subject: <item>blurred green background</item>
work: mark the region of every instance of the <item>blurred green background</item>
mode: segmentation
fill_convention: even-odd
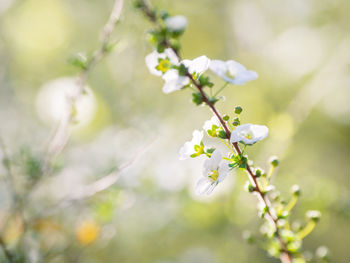
[[[112,37],[119,41],[114,51],[91,71],[88,82],[92,92],[81,108],[81,122],[75,127],[70,141],[58,160],[58,169],[51,177],[41,179],[37,186],[26,198],[25,218],[33,218],[40,211],[50,211],[19,243],[22,225],[14,220],[5,228],[2,219],[9,213],[10,201],[8,188],[4,182],[0,186],[1,228],[14,252],[30,255],[30,262],[125,262],[180,263],[278,262],[257,246],[245,243],[241,235],[246,229],[258,234],[262,220],[258,218],[255,198],[242,190],[246,177],[241,173],[233,174],[208,197],[195,196],[194,186],[202,171],[202,160],[178,161],[178,149],[191,137],[192,129],[200,129],[211,114],[207,108],[194,106],[190,101],[191,93],[186,91],[166,95],[161,92],[162,80],[149,74],[143,59],[153,49],[147,42],[147,31],[151,26],[142,15],[133,8],[131,1],[125,1],[122,18]],[[282,160],[274,183],[288,201],[290,185],[299,184],[303,193],[291,218],[303,220],[307,209],[319,209],[323,216],[313,233],[304,240],[304,250],[313,252],[322,244],[331,250],[331,262],[349,262],[350,224],[349,156],[350,136],[350,1],[346,0],[253,0],[161,0],[150,2],[173,15],[182,14],[188,18],[188,27],[182,39],[183,57],[190,59],[204,54],[213,59],[233,59],[258,72],[260,78],[243,86],[231,86],[224,91],[225,100],[217,103],[220,112],[231,114],[235,105],[243,106],[243,122],[263,124],[270,128],[269,138],[249,150],[248,155],[259,165],[267,169],[267,158],[275,153]],[[62,109],[56,93],[49,92],[72,82],[79,71],[67,62],[70,56],[79,52],[92,53],[99,44],[99,34],[109,15],[113,1],[103,0],[0,0],[0,134],[14,163],[19,193],[29,172],[22,164],[30,164],[41,159]],[[118,181],[110,189],[89,198],[80,199],[51,210],[58,201],[74,194],[79,189],[129,161],[134,162],[123,170]],[[82,244],[75,236],[84,222],[91,222],[90,229],[98,237],[88,244]],[[0,165],[0,176],[6,177],[5,168]],[[219,87],[223,81],[213,76]]]

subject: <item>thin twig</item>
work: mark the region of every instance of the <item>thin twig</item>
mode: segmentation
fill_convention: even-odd
[[[65,117],[62,118],[51,139],[48,148],[46,157],[44,163],[44,171],[47,171],[52,161],[58,156],[65,146],[68,141],[71,131],[70,129],[75,120],[74,111],[75,113],[75,106],[78,99],[84,94],[88,77],[89,74],[96,64],[102,60],[109,50],[110,38],[116,24],[119,20],[123,6],[123,0],[115,0],[113,8],[109,18],[103,29],[102,33],[102,39],[100,48],[96,50],[91,58],[88,62],[86,66],[77,77],[76,85],[77,89],[74,95],[69,98],[69,102],[70,108],[67,113]]]

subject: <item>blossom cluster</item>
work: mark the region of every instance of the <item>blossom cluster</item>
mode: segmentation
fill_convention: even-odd
[[[266,138],[269,132],[268,126],[248,123],[241,124],[241,114],[243,110],[240,106],[233,107],[234,116],[220,115],[214,104],[222,98],[217,95],[229,85],[243,85],[250,81],[257,79],[258,75],[255,71],[249,70],[241,64],[233,60],[224,61],[216,59],[211,59],[204,55],[191,59],[181,59],[179,39],[187,25],[187,19],[182,16],[171,17],[165,12],[157,12],[146,5],[144,1],[140,0],[139,7],[158,28],[151,32],[151,42],[156,45],[156,50],[147,55],[145,61],[151,74],[161,77],[164,81],[163,90],[166,94],[181,90],[190,90],[192,94],[192,101],[197,105],[205,105],[210,108],[214,116],[205,122],[201,130],[193,130],[192,139],[184,144],[179,151],[179,159],[183,160],[202,156],[206,158],[203,165],[202,176],[197,180],[196,189],[198,194],[211,194],[218,184],[222,183],[232,170],[239,169],[245,171],[249,179],[246,184],[246,190],[257,195],[259,202],[258,206],[260,216],[266,219],[260,231],[266,239],[266,248],[270,255],[281,259],[282,263],[305,262],[301,249],[302,241],[314,228],[321,215],[319,211],[310,211],[306,213],[307,222],[305,226],[292,228],[289,222],[290,213],[297,201],[300,194],[300,188],[296,185],[291,188],[291,198],[288,203],[282,199],[279,193],[271,183],[271,179],[275,168],[279,165],[278,158],[274,156],[269,159],[270,167],[268,173],[258,167],[253,166],[253,162],[249,159],[245,152],[246,148]],[[224,85],[216,90],[207,73],[212,73],[224,81]],[[216,145],[206,145],[205,136],[216,139],[225,146],[226,151],[219,150]],[[249,233],[246,239],[252,242],[253,238]]]

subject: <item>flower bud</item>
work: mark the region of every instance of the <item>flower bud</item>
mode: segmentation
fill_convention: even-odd
[[[187,24],[187,18],[181,15],[176,15],[178,16],[167,17],[164,21],[168,30],[172,32],[177,32],[182,31],[186,28]]]
[[[316,256],[321,259],[325,260],[328,259],[329,255],[329,253],[328,248],[324,246],[321,246],[317,248],[316,252]]]
[[[218,138],[219,137],[223,139],[227,139],[227,135],[225,131],[221,130],[220,130],[218,134]]]
[[[247,241],[247,243],[251,244],[254,243],[254,238],[251,232],[249,231],[244,231],[242,234],[243,239]]]
[[[228,115],[224,115],[223,118],[224,121],[228,121],[230,117]]]
[[[255,188],[248,180],[245,185],[245,189],[249,192],[251,193],[255,191]]]
[[[241,113],[243,109],[239,106],[235,107],[234,111],[236,114],[240,114]]]
[[[301,193],[300,188],[298,185],[293,185],[291,188],[291,190],[292,194],[296,196],[300,196]]]
[[[258,167],[255,171],[255,177],[260,177],[263,173],[263,171],[259,168]]]
[[[279,161],[277,157],[278,156],[272,156],[269,158],[269,162],[273,167],[277,167],[279,163]]]
[[[306,217],[311,220],[315,222],[318,222],[320,219],[321,215],[320,211],[316,210],[310,210],[306,212]]]

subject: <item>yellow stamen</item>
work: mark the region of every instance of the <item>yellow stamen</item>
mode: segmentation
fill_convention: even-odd
[[[219,174],[217,170],[212,171],[212,174],[209,176],[212,180],[217,181]]]
[[[161,60],[156,68],[157,69],[160,71],[164,73],[170,69],[171,65],[170,61],[167,59],[163,59],[165,60]]]

